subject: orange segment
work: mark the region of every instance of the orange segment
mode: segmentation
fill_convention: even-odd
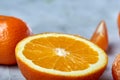
[[[106,24],[104,21],[101,21],[95,31],[92,37],[91,36],[91,41],[96,44],[104,50],[106,51],[108,47],[108,34]]]
[[[77,36],[65,34],[53,33],[47,33],[45,34],[41,34],[32,36],[27,38],[23,40],[17,45],[16,50],[16,60],[17,58],[18,65],[23,74],[26,78],[28,80],[41,80],[41,78],[43,78],[42,80],[84,80],[93,79],[97,80],[103,72],[106,67],[107,63],[107,56],[104,52],[104,51],[89,41],[83,38]],[[29,74],[29,75],[27,74],[28,72]],[[31,76],[33,77],[30,77]]]

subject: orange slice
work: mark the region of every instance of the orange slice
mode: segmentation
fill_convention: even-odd
[[[106,51],[108,47],[108,33],[106,25],[107,24],[103,21],[101,21],[95,31],[92,37],[91,36],[91,41],[96,44],[104,50]]]
[[[106,53],[100,48],[91,42],[81,37],[68,34],[52,33],[43,33],[45,34],[40,34],[29,37],[23,40],[17,44],[16,49],[16,57],[18,65],[22,73],[25,77],[28,80],[96,80],[101,76],[105,69],[106,68],[108,59]]]

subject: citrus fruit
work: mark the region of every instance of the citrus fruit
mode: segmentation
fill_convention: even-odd
[[[120,54],[118,54],[115,58],[115,59],[112,65],[112,73],[114,80],[120,80]]]
[[[103,21],[101,21],[97,27],[95,31],[92,36],[90,41],[91,41],[96,44],[101,48],[106,51],[108,47],[108,33],[106,25],[107,24]]]
[[[120,34],[120,12],[118,15],[117,25],[118,24],[119,36]]]
[[[28,37],[24,39],[18,43],[15,50],[16,54],[16,58],[17,60],[18,66],[23,74],[27,80],[96,80],[101,76],[105,69],[107,65],[107,61],[108,59],[106,53],[102,49],[98,47],[94,44],[88,40],[85,39],[79,36],[72,35],[68,34],[58,33],[42,33],[44,34],[39,34]]]
[[[15,53],[15,48],[17,43],[22,39],[30,35],[31,33],[29,29],[23,21],[17,18],[10,16],[8,16],[0,15],[0,64],[10,65],[12,64],[16,64]]]

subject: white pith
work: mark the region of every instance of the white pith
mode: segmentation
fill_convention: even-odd
[[[70,53],[61,48],[56,48],[55,51],[58,56],[63,56],[64,57]]]

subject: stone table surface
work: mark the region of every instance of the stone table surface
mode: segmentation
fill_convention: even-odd
[[[92,35],[97,26],[101,20],[104,20],[106,22],[108,30],[109,38],[109,47],[107,51],[107,53],[109,57],[108,65],[107,68],[104,73],[99,80],[113,80],[111,72],[111,69],[112,63],[115,57],[119,52],[120,54],[120,38],[118,34],[117,25],[117,18],[118,14],[120,11],[120,0],[1,0],[0,3],[0,15],[7,15],[14,16],[20,18],[26,22],[28,26],[32,29],[33,33],[53,32],[60,32],[64,33],[77,34],[89,39]],[[8,66],[0,65],[0,80],[25,80],[17,66]]]

